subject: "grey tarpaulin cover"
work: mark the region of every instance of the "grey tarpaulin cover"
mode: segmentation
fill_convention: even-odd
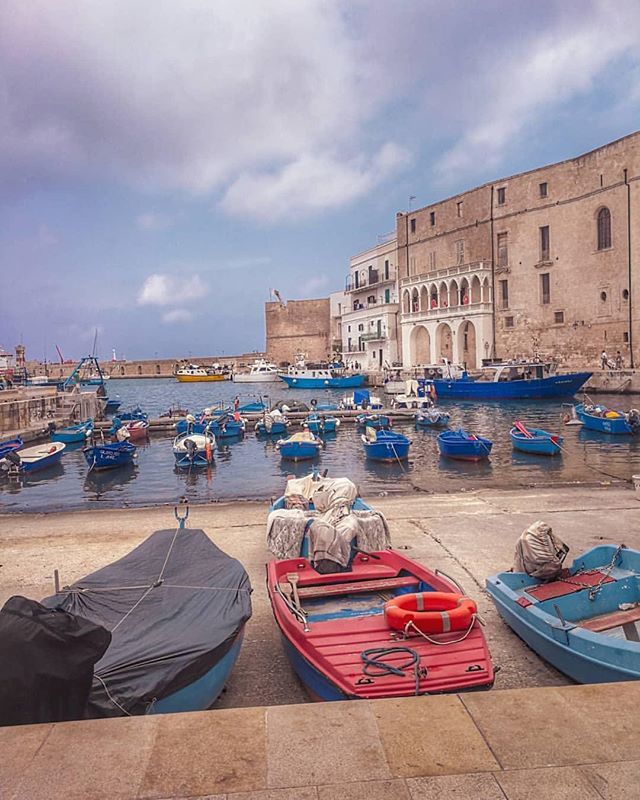
[[[100,624],[112,632],[112,643],[101,660],[96,664],[88,711],[89,716],[112,716],[147,713],[154,702],[188,685],[209,671],[227,652],[251,615],[250,581],[242,565],[219,549],[202,530],[191,529],[157,531],[125,557],[95,572],[42,602],[49,607],[59,607]]]

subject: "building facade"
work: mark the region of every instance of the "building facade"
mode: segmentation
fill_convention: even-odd
[[[286,302],[269,302],[265,304],[266,338],[267,359],[279,365],[292,363],[299,354],[304,355],[307,360],[314,362],[325,361],[332,352],[331,339],[330,302],[328,298],[312,300],[294,300]]]
[[[350,269],[345,288],[345,304],[342,310],[341,321],[342,351],[343,361],[348,365],[371,371],[378,371],[394,365],[399,359],[398,319],[397,252],[395,237],[351,258]]]
[[[445,357],[474,369],[486,358],[553,357],[565,366],[596,366],[602,349],[613,357],[619,350],[627,367],[638,362],[638,304],[640,300],[640,133],[635,133],[579,157],[489,183],[418,210],[396,215],[402,357],[406,367],[436,362]]]

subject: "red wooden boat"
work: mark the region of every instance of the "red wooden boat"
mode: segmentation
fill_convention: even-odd
[[[394,697],[490,688],[494,681],[494,670],[485,637],[475,614],[460,629],[445,633],[420,633],[411,625],[406,634],[393,628],[387,605],[422,608],[430,593],[445,592],[450,599],[458,590],[451,581],[392,550],[373,553],[357,553],[349,571],[326,574],[318,573],[306,558],[272,561],[267,566],[267,585],[272,606],[290,662],[313,699],[324,700]],[[474,609],[473,601],[457,595]],[[401,603],[392,599],[402,597]]]
[[[133,420],[123,424],[129,433],[129,440],[134,441],[138,441],[146,439],[148,436],[149,422],[146,420]]]

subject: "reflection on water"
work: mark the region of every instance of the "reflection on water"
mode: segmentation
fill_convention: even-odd
[[[280,494],[287,475],[305,476],[313,465],[335,476],[348,475],[358,484],[363,495],[419,489],[431,492],[498,486],[508,487],[628,478],[640,471],[640,437],[612,436],[575,427],[563,427],[561,420],[566,411],[560,401],[489,403],[478,405],[468,401],[442,403],[451,416],[451,428],[465,427],[468,431],[489,437],[494,443],[490,461],[471,463],[441,458],[437,446],[438,429],[416,430],[409,420],[393,427],[413,440],[408,463],[378,463],[365,459],[359,430],[344,423],[337,433],[325,436],[325,446],[315,461],[294,462],[282,460],[275,446],[279,437],[257,437],[251,431],[238,440],[225,440],[216,451],[212,466],[192,471],[175,469],[171,434],[155,435],[138,445],[137,463],[127,468],[89,475],[81,444],[67,447],[61,464],[13,484],[4,477],[0,478],[0,509],[17,511],[91,507],[97,500],[104,506],[142,505],[172,503],[185,496],[193,502],[209,502],[233,497],[266,498]],[[115,379],[109,382],[110,395],[119,395],[124,408],[139,404],[154,417],[174,403],[195,411],[218,402],[231,402],[239,388],[232,384],[178,384],[168,380],[143,380],[121,381]],[[554,432],[561,431],[565,439],[562,455],[551,457],[529,455],[512,450],[509,431],[515,419]],[[274,400],[289,397],[309,402],[311,398],[339,400],[340,392],[293,391],[269,386]],[[618,407],[630,404],[619,396],[600,399]],[[242,392],[241,399],[245,401],[257,396]],[[290,428],[290,434],[302,429],[297,423]]]

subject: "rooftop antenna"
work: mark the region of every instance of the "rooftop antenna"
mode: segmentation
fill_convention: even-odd
[[[408,199],[409,200],[408,207],[408,211],[411,212],[412,208],[412,200],[413,202],[416,198],[416,196],[414,195],[410,195]]]

